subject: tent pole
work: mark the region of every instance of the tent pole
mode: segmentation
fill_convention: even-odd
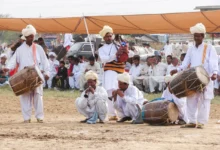
[[[92,42],[91,41],[89,32],[86,20],[85,16],[83,16],[84,22],[84,23],[88,37],[90,45],[92,52],[94,58],[95,56],[94,51],[94,47],[92,46]]]

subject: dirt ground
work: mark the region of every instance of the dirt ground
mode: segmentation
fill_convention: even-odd
[[[23,119],[22,119],[18,97],[15,97],[11,91],[7,89],[0,89],[0,112],[1,116],[0,123],[0,150],[61,150],[65,149],[72,150],[77,149],[90,150],[94,149],[99,150],[116,150],[120,149],[125,150],[149,150],[147,149],[156,150],[206,150],[220,150],[220,125],[216,124],[217,119],[220,119],[220,104],[212,104],[211,117],[208,125],[203,130],[199,129],[182,129],[178,126],[150,126],[146,124],[138,125],[132,125],[128,122],[122,124],[118,124],[114,122],[110,122],[103,124],[88,125],[79,123],[80,120],[85,119],[76,110],[74,103],[74,97],[80,94],[69,92],[64,92],[46,91],[44,97],[45,123],[41,124],[37,123],[33,114],[32,123],[28,124],[22,123]]]

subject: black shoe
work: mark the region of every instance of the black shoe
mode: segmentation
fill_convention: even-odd
[[[86,123],[88,119],[89,120],[91,118],[87,118],[84,120],[80,121],[80,123]]]
[[[178,125],[185,125],[187,123],[183,120],[181,118],[178,122]]]
[[[124,117],[122,118],[118,121],[116,122],[121,123],[127,121],[129,121],[133,119],[130,117]]]

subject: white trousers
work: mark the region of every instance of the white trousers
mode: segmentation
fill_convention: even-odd
[[[44,118],[43,105],[43,100],[42,95],[38,94],[40,93],[31,92],[30,93],[26,93],[20,96],[20,101],[22,113],[24,120],[28,120],[31,119],[32,111],[32,105],[34,106],[35,112],[35,117],[38,119],[42,119]]]
[[[198,123],[205,124],[208,122],[210,110],[210,106],[211,100],[209,99],[204,99],[203,93],[196,93],[195,95],[188,97],[187,98],[187,114],[189,121],[189,123],[194,123],[194,124]]]
[[[77,73],[79,74],[74,74],[73,78],[74,88],[80,89],[80,79],[81,73]]]
[[[186,98],[177,98],[173,93],[172,95],[167,87],[166,90],[163,92],[162,97],[163,98],[167,99],[168,100],[172,100],[173,98],[174,102],[178,108],[179,112],[179,119],[181,119],[185,121],[187,124],[188,122],[187,112],[186,103]]]
[[[179,112],[179,119],[181,119],[185,121],[187,124],[188,122],[187,112],[186,103],[186,98],[177,98],[177,97],[173,95],[173,98],[174,102],[178,108]]]
[[[135,78],[136,79],[133,79],[134,86],[135,86],[141,91],[145,90],[143,88],[143,79],[139,79]]]
[[[73,90],[74,86],[74,80],[73,76],[69,76],[68,79],[69,77],[69,84],[70,88],[72,88]]]
[[[112,101],[108,99],[107,101],[108,109],[108,116],[112,117],[113,116],[117,116],[116,113],[116,111],[113,105],[113,102]],[[108,97],[112,97],[112,92],[117,89],[111,89],[113,90],[108,90],[107,93],[108,93]]]
[[[164,80],[164,76],[150,76],[149,79],[149,88],[151,93],[154,92],[155,92],[155,88],[158,87],[158,90],[161,91],[162,91],[163,87]]]
[[[57,75],[55,74],[51,74],[48,80],[47,81],[48,88],[51,89],[52,83],[52,79]]]
[[[88,100],[80,97],[78,98],[77,98],[75,102],[77,110],[78,110],[78,112],[85,116],[87,119],[91,118],[96,111],[98,114],[99,120],[100,118],[103,122],[104,121],[107,115],[107,106],[106,102],[105,102],[101,100],[95,99],[91,101],[95,101],[92,103],[91,102],[89,106],[88,104]]]
[[[138,116],[138,110],[137,106],[133,104],[127,103],[123,100],[121,98],[117,98],[117,100],[118,101],[114,102],[114,106],[117,112],[119,118],[120,117],[121,118],[126,117],[130,117],[133,119],[131,120],[136,120],[136,119]]]
[[[79,80],[80,90],[84,90],[84,87],[86,83],[85,75],[83,74],[81,74],[79,78]]]

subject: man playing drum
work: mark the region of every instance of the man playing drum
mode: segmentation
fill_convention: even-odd
[[[26,40],[20,47],[18,47],[15,53],[12,58],[9,62],[7,66],[4,70],[6,72],[15,68],[18,67],[18,71],[20,71],[26,67],[29,66],[34,66],[34,65],[40,68],[44,75],[44,77],[47,81],[49,78],[49,63],[44,51],[41,46],[33,43],[34,37],[36,33],[36,29],[31,25],[27,25],[27,27],[26,28],[22,30],[22,34],[25,36]],[[33,103],[35,110],[35,116],[37,120],[37,122],[42,123],[43,121],[44,116],[43,107],[43,98],[42,100],[43,92],[43,84],[42,84],[32,91],[26,93],[21,95],[20,97],[20,101],[22,109],[23,118],[25,123],[30,123],[31,119],[32,109],[32,103]]]
[[[189,122],[189,123],[181,127],[188,128],[203,128],[206,123],[208,122],[209,116],[211,99],[215,98],[214,97],[213,88],[213,81],[217,78],[218,66],[218,59],[217,54],[215,49],[212,45],[203,43],[203,40],[205,36],[206,30],[205,26],[201,23],[199,23],[194,26],[190,28],[190,32],[194,35],[195,45],[189,48],[186,55],[184,60],[181,66],[180,66],[175,70],[171,70],[171,75],[184,70],[191,64],[190,68],[198,66],[203,66],[209,75],[210,79],[211,79],[209,83],[202,92],[197,92],[193,95],[191,96],[187,96],[187,114]],[[197,117],[196,114],[197,110],[198,112]]]

